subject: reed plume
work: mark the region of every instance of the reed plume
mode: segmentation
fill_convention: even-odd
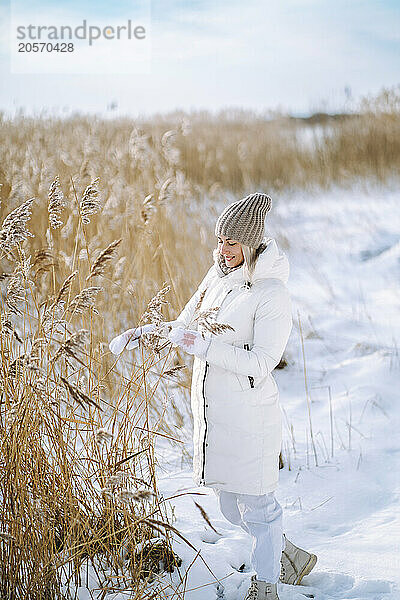
[[[194,317],[193,321],[198,321],[199,331],[208,331],[214,335],[218,335],[225,332],[229,330],[234,331],[234,328],[228,324],[220,323],[216,322],[216,315],[219,310],[219,307],[213,307],[204,311],[200,311],[196,317]]]
[[[123,240],[119,239],[112,242],[103,250],[95,261],[92,266],[89,274],[86,278],[87,282],[91,277],[103,275],[106,267],[107,263],[113,258],[117,248]]]
[[[32,205],[35,198],[31,198],[15,209],[4,219],[0,232],[0,248],[6,252],[11,251],[16,246],[30,237],[35,237],[32,233],[26,229],[26,222],[30,220],[32,212]]]
[[[62,191],[60,187],[59,176],[57,175],[51,184],[49,188],[48,195],[48,211],[50,226],[54,229],[60,228],[64,223],[60,220],[60,216],[62,211],[66,205],[65,199]]]
[[[99,198],[99,189],[98,191],[99,178],[95,178],[86,188],[81,199],[80,204],[80,212],[82,221],[85,225],[90,223],[90,216],[96,214],[101,211],[102,207]]]
[[[55,304],[57,304],[62,301],[69,290],[72,282],[73,280],[76,276],[78,272],[79,271],[74,271],[66,278],[61,286],[57,295],[55,299]]]
[[[64,356],[74,358],[78,358],[76,355],[84,351],[85,347],[89,340],[89,330],[81,329],[76,332],[69,337],[60,347],[54,356],[51,362],[54,362],[64,355]]]
[[[96,298],[97,294],[103,289],[97,286],[93,286],[84,289],[78,294],[74,297],[69,306],[70,313],[74,313],[81,314],[91,308],[96,315],[98,312],[94,305]]]

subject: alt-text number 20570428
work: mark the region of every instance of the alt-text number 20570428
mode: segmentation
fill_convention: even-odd
[[[41,53],[46,52],[58,52],[65,53],[74,51],[74,44],[64,42],[60,43],[42,42],[39,43],[35,42],[34,43],[28,42],[19,42],[18,45],[18,52]]]

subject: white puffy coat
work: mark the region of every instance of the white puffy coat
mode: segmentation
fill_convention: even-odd
[[[194,450],[193,473],[196,484],[232,492],[259,495],[275,490],[278,484],[282,421],[278,390],[272,372],[281,359],[292,328],[291,304],[286,284],[289,273],[288,259],[279,250],[274,239],[268,238],[266,249],[258,256],[251,287],[247,289],[243,266],[223,276],[216,263],[211,267],[195,294],[186,305],[174,324],[195,329],[191,321],[201,293],[206,288],[200,311],[219,306],[216,322],[229,324],[235,329],[213,337],[204,359],[194,358],[191,392],[191,405],[194,421]]]

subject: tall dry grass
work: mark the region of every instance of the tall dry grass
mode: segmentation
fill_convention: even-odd
[[[57,176],[51,183],[46,197],[27,200],[7,215],[0,231],[0,249],[3,268],[2,276],[0,347],[1,354],[0,453],[1,467],[0,490],[0,597],[9,599],[34,600],[76,597],[78,587],[96,588],[103,592],[131,589],[131,598],[163,597],[164,584],[147,585],[160,570],[172,571],[178,564],[171,547],[169,535],[173,528],[168,518],[166,500],[157,493],[155,439],[159,437],[173,441],[164,417],[168,403],[168,385],[173,381],[176,358],[171,356],[171,345],[156,333],[143,340],[133,359],[110,356],[105,325],[112,311],[104,308],[111,302],[114,288],[122,295],[124,290],[118,282],[119,239],[96,251],[88,231],[102,207],[97,179],[82,189],[71,179],[74,204],[63,193]],[[163,323],[168,286],[154,295],[145,312],[138,304],[137,321]],[[62,245],[63,220],[68,207],[71,218],[68,242]],[[40,237],[39,227],[42,221],[46,225]],[[34,252],[36,242],[42,243]]]

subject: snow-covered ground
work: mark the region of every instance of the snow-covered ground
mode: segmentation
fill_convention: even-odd
[[[304,578],[301,586],[279,585],[280,600],[296,600],[306,596],[321,600],[400,600],[400,359],[398,345],[400,341],[400,190],[355,190],[294,194],[277,202],[269,220],[269,234],[276,238],[290,259],[291,273],[289,285],[292,296],[294,325],[287,349],[288,367],[275,372],[280,391],[285,423],[283,452],[285,467],[280,473],[280,487],[276,494],[284,509],[284,529],[290,540],[318,554],[318,562],[312,573]],[[176,540],[175,550],[183,559],[180,575],[189,568],[185,582],[186,598],[192,600],[211,600],[217,597],[216,578],[222,580],[225,600],[241,600],[248,586],[251,574],[249,563],[251,540],[242,530],[226,521],[218,510],[216,497],[212,490],[193,487],[190,466],[181,467],[181,457],[166,453],[158,485],[165,497],[182,492],[203,492],[202,496],[183,495],[171,501],[176,519],[175,525],[200,552],[200,556],[183,542]],[[193,501],[202,505],[218,533],[213,532],[203,519]],[[181,580],[176,571],[172,578],[175,585]],[[308,390],[311,424],[308,411],[306,385]],[[244,562],[245,572],[237,571]]]

